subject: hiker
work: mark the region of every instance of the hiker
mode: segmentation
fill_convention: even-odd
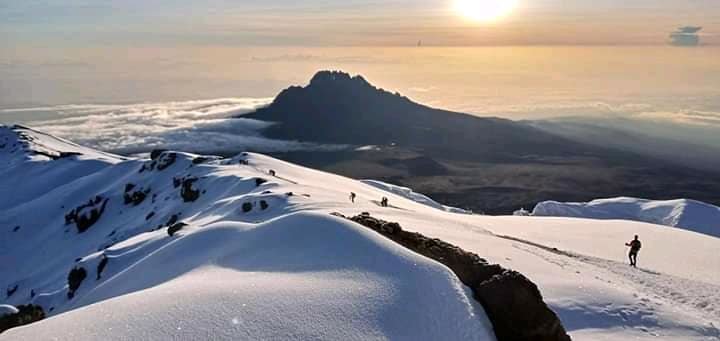
[[[351,202],[354,203],[355,197],[356,199],[356,194],[354,192],[350,192],[350,197],[349,197]]]
[[[388,198],[386,197],[382,197],[381,202],[381,206],[384,207],[388,207]]]
[[[629,247],[630,247],[629,255],[630,265],[634,267],[637,267],[637,255],[642,245],[638,238],[638,235],[635,235],[633,240],[628,243],[624,244]]]

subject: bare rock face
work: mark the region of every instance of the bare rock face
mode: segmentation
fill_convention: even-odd
[[[84,267],[79,266],[74,268],[69,272],[68,277],[68,286],[69,286],[67,295],[68,299],[72,299],[76,291],[87,276],[87,272]]]
[[[107,265],[109,258],[104,254],[103,254],[99,263],[98,264],[96,271],[96,280],[100,280],[101,279],[101,275],[103,271]]]
[[[193,177],[182,180],[182,185],[181,189],[180,194],[184,202],[193,202],[199,198],[200,194],[200,190],[194,189],[193,184],[198,181],[198,178]]]
[[[169,227],[168,227],[167,231],[168,235],[172,237],[176,233],[188,225],[188,224],[181,222],[177,223],[176,223]]]
[[[45,313],[41,307],[37,305],[21,305],[16,307],[17,309],[16,313],[0,316],[0,333],[8,329],[38,321],[45,318]]]
[[[123,197],[124,197],[124,202],[126,205],[131,204],[134,206],[136,206],[142,203],[150,192],[152,190],[149,188],[137,188],[137,186],[131,183],[126,184]]]
[[[475,298],[483,307],[493,325],[496,337],[501,341],[509,340],[516,341],[533,341],[570,340],[557,315],[546,305],[536,285],[520,273],[503,268],[499,265],[493,264],[475,254],[438,239],[432,239],[417,233],[404,231],[398,223],[383,221],[366,213],[348,218],[340,214],[333,214],[351,220],[373,230],[411,250],[448,266],[464,284],[472,289]]]
[[[83,233],[98,221],[104,211],[109,199],[100,196],[96,196],[86,203],[75,208],[65,215],[65,223],[68,224],[74,223],[79,233]]]

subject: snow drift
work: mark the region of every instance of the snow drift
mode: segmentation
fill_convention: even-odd
[[[590,202],[564,203],[553,201],[546,201],[537,204],[532,213],[535,216],[548,216],[571,217],[598,219],[619,219],[639,221],[681,228],[711,236],[720,237],[720,207],[693,200],[683,199],[658,201],[625,197],[594,200]]]

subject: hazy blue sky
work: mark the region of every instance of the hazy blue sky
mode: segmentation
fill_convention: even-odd
[[[708,44],[717,44],[720,40],[720,0],[520,0],[512,13],[501,20],[490,23],[480,23],[467,20],[454,10],[453,0],[315,0],[293,1],[286,0],[242,1],[220,0],[197,1],[183,0],[166,1],[154,0],[26,0],[14,1],[2,0],[0,4],[0,38],[5,49],[15,45],[32,46],[70,46],[107,45],[137,46],[218,45],[330,46],[337,45],[411,45],[421,40],[430,45],[621,44],[666,44],[670,34],[676,27],[690,25],[703,27],[701,39]]]

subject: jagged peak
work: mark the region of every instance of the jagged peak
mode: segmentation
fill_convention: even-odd
[[[310,86],[316,86],[320,85],[331,84],[335,85],[339,83],[344,84],[355,84],[374,88],[363,76],[359,75],[352,76],[348,73],[343,71],[337,70],[321,70],[316,73],[310,80]]]

